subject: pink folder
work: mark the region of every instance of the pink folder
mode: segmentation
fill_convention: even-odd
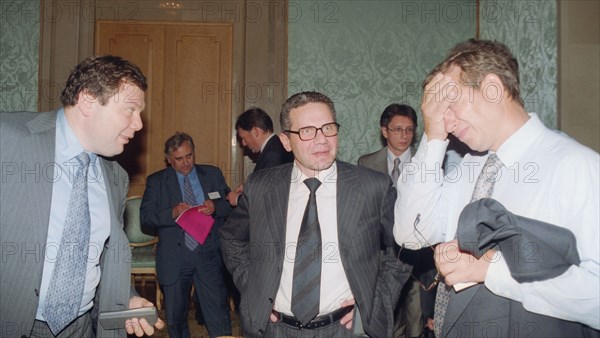
[[[196,206],[186,210],[176,219],[176,223],[182,227],[185,231],[201,244],[205,244],[204,243],[214,223],[214,220],[212,216],[201,213],[198,209],[201,206]]]

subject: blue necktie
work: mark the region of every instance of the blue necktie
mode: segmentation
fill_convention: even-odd
[[[46,297],[43,315],[52,333],[56,335],[77,317],[81,305],[84,288],[89,247],[91,221],[90,217],[88,199],[88,168],[91,160],[87,153],[83,152],[76,157],[80,165],[75,176],[69,202],[67,214],[57,257]]]
[[[304,182],[310,190],[309,198],[302,221],[297,246],[294,267],[292,289],[291,309],[295,317],[305,325],[319,314],[320,298],[321,264],[322,251],[320,225],[318,219],[316,199],[316,190],[322,184],[317,178],[308,178]]]
[[[184,203],[188,204],[191,206],[196,206],[197,202],[194,192],[189,179],[189,175],[185,175],[184,178],[183,190],[184,194],[183,195],[183,199]],[[198,247],[199,243],[190,235],[184,231],[185,235],[184,234],[185,246],[191,251],[195,250]]]
[[[497,180],[497,175],[503,164],[499,158],[495,153],[491,153],[485,163],[481,173],[477,178],[471,200],[473,202],[483,198],[491,197],[494,189],[494,185]],[[450,297],[450,289],[446,284],[440,281],[438,286],[434,308],[434,332],[437,337],[441,337],[444,320]]]

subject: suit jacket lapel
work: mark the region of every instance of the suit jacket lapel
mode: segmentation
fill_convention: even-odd
[[[389,174],[387,160],[387,147],[383,147],[380,151],[377,152],[375,157],[374,160],[374,165],[378,168],[377,170],[383,173]]]
[[[44,166],[44,177],[52,178],[55,177],[54,166],[53,164],[55,160],[55,141],[57,111],[50,113],[40,113],[38,117],[28,122],[27,125],[34,139],[36,155],[35,159],[38,164]],[[53,183],[51,179],[43,179],[29,189],[29,193],[32,194],[29,200],[34,205],[45,206],[41,208],[34,208],[40,220],[40,224],[39,231],[32,233],[32,242],[37,243],[46,243],[47,239],[48,229],[51,207]]]
[[[466,309],[469,304],[479,290],[482,286],[480,283],[480,285],[476,285],[456,293],[451,289],[450,294],[449,302],[444,318],[443,329],[442,331],[446,333],[450,331],[455,324],[456,324],[458,319]]]
[[[176,172],[172,167],[168,167],[165,177],[165,184],[170,196],[178,203],[182,202],[183,198]]]
[[[350,182],[359,179],[355,172],[349,169],[345,164],[338,161],[337,166],[337,217],[338,238],[342,262],[346,270],[348,270],[348,266],[343,258],[348,257],[347,250],[350,250],[354,236],[354,231],[358,228],[357,223],[359,216],[359,208],[357,194],[360,194],[353,188],[357,185]]]
[[[203,198],[206,200],[209,199],[208,194],[212,189],[211,182],[209,181],[207,176],[205,175],[204,170],[202,170],[200,166],[196,166],[197,175],[202,188],[204,194]]]
[[[285,243],[288,204],[291,179],[293,164],[288,164],[277,170],[273,170],[273,177],[272,184],[269,189],[263,192],[266,195],[264,200],[268,223],[270,230],[276,243],[281,243],[281,246],[276,246],[277,255],[282,254]]]
[[[117,206],[115,205],[115,201],[120,201],[123,196],[119,196],[119,189],[117,189],[118,181],[113,179],[116,173],[113,169],[113,163],[110,162],[100,157],[97,158],[100,162],[102,170],[107,193],[109,209],[110,210],[111,232],[111,236],[117,229],[117,225],[113,220],[119,217],[119,215],[116,215]]]

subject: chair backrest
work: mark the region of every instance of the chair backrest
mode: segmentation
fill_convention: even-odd
[[[156,240],[154,236],[148,235],[142,232],[141,228],[140,215],[141,197],[129,197],[126,202],[124,214],[124,229],[127,236],[131,244],[142,244],[148,242],[149,245],[151,242]]]

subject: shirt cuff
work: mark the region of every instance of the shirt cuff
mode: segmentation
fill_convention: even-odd
[[[517,301],[522,301],[523,298],[519,288],[519,283],[512,278],[510,271],[501,252],[497,251],[488,268],[486,278],[484,284],[491,292],[499,296],[505,297]]]

